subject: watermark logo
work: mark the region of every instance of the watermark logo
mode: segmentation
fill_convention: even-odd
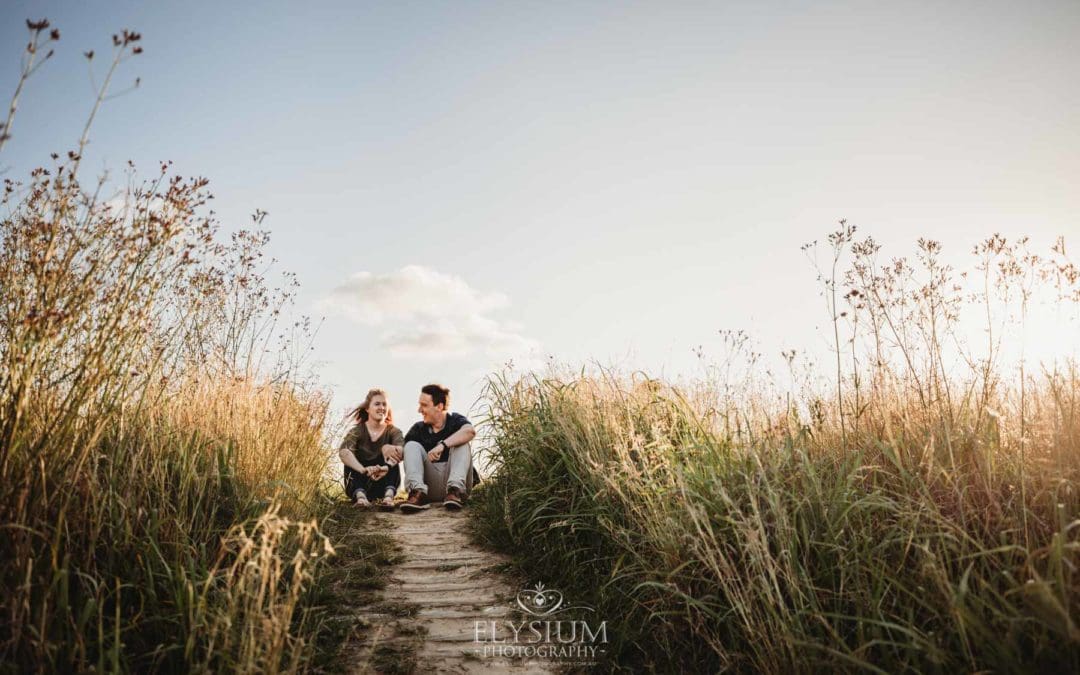
[[[578,666],[595,665],[598,657],[604,653],[608,640],[606,621],[579,618],[587,614],[595,614],[595,610],[588,606],[567,604],[561,591],[545,587],[543,583],[537,583],[534,587],[522,589],[517,595],[513,607],[524,613],[524,618],[498,621],[476,621],[474,627],[474,653],[481,658],[493,657],[544,661],[561,666]]]
[[[570,611],[595,612],[593,608],[581,605],[577,606],[563,606],[564,599],[562,593],[557,590],[545,588],[542,582],[538,582],[535,587],[524,589],[517,594],[516,603],[519,608],[528,614],[537,617],[545,617]]]

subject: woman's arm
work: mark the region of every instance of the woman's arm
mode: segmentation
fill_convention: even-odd
[[[364,475],[369,475],[367,468],[362,465],[357,459],[353,450],[358,441],[361,431],[360,425],[355,425],[347,433],[339,449],[339,457],[345,466]]]
[[[339,451],[339,456],[344,465],[355,471],[365,475],[369,475],[369,468],[364,466],[357,460],[353,451],[347,448],[341,448]]]
[[[401,431],[395,427],[390,434],[388,439],[390,442],[382,446],[381,450],[384,458],[388,462],[392,461],[396,463],[403,461],[403,455],[404,437]]]

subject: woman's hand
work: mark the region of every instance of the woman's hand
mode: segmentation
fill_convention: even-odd
[[[373,480],[379,480],[383,477],[388,474],[390,468],[385,465],[374,465],[376,466],[365,467],[365,473]]]
[[[381,449],[384,459],[388,462],[392,460],[395,464],[403,460],[403,448],[400,446],[385,444]]]

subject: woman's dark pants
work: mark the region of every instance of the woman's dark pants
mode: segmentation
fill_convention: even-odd
[[[363,489],[366,497],[371,501],[382,498],[388,488],[393,488],[396,494],[400,481],[400,463],[389,468],[388,473],[380,479],[376,481],[365,475],[359,473],[346,466],[344,470],[344,486],[349,499],[355,501],[355,495],[358,490]]]

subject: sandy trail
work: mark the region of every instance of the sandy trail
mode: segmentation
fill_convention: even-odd
[[[514,617],[512,608],[517,590],[501,570],[510,559],[472,544],[466,531],[467,511],[451,512],[437,502],[428,510],[408,515],[400,512],[370,514],[369,523],[377,529],[386,528],[401,548],[405,560],[392,567],[392,577],[373,611],[361,614],[362,619],[370,624],[366,641],[357,652],[357,673],[552,673],[545,663],[516,660],[483,653],[484,643],[476,643],[476,622],[500,621]]]

